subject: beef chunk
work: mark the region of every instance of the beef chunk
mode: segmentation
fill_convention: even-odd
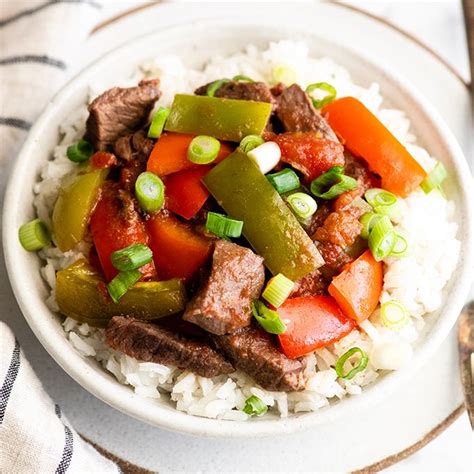
[[[223,356],[209,345],[203,342],[190,339],[152,323],[131,318],[117,316],[111,319],[105,332],[106,341],[107,345],[132,357],[142,361],[173,365],[181,369],[191,371],[198,375],[205,377],[213,377],[218,375],[232,373],[234,368]]]
[[[258,328],[251,326],[229,335],[215,337],[216,344],[221,348],[237,369],[241,370],[255,379],[264,389],[276,391],[292,391],[304,389],[304,379],[303,372],[306,364],[301,360],[287,358],[274,344],[272,338],[269,334]]]
[[[218,97],[241,100],[248,100],[262,102],[274,103],[274,98],[270,90],[264,82],[249,82],[229,81],[216,90],[214,96]],[[206,95],[207,89],[210,84],[202,86],[195,90],[195,95]]]
[[[125,88],[113,88],[105,92],[94,100],[89,106],[89,115],[86,125],[86,132],[84,138],[92,143],[96,150],[104,150],[114,145],[119,137],[132,133],[145,124],[156,100],[160,98],[159,80],[142,80],[137,87]]]
[[[182,319],[195,323],[211,333],[220,335],[232,332],[238,329],[249,325],[252,317],[251,302],[259,297],[264,281],[264,271],[263,258],[254,254],[251,250],[224,240],[216,241],[210,275],[207,281],[188,304]]]
[[[322,201],[324,202],[318,203],[318,207],[316,212],[311,216],[307,219],[301,222],[302,225],[308,235],[312,236],[320,226],[322,226],[324,222],[331,212],[332,212],[331,205],[328,201]]]
[[[346,253],[344,248],[336,244],[329,242],[321,242],[317,247],[321,254],[325,262],[325,266],[321,269],[328,275],[334,274],[342,271],[344,266],[352,262],[353,258]]]
[[[326,138],[334,141],[338,141],[335,134],[327,122],[314,107],[310,98],[297,84],[294,84],[283,90],[277,97],[276,115],[286,131],[297,132],[299,131],[304,132],[313,131],[322,133],[322,138]]]
[[[314,296],[326,294],[329,283],[328,279],[322,274],[320,270],[315,270],[305,276],[301,279],[295,282],[294,288],[290,296],[295,297]]]
[[[318,228],[314,235],[315,239],[321,242],[330,242],[344,248],[352,245],[361,232],[363,227],[359,220],[360,215],[352,213],[352,209],[345,211],[339,211],[333,212],[327,217],[322,226]],[[358,208],[353,210],[360,212]]]

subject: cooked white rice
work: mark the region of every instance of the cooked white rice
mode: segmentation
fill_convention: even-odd
[[[63,325],[71,344],[82,356],[94,358],[121,383],[130,385],[137,394],[151,398],[170,397],[177,409],[194,415],[232,420],[245,420],[248,416],[241,411],[247,398],[253,394],[261,398],[274,412],[286,417],[288,413],[314,411],[348,395],[360,395],[364,386],[373,382],[383,371],[376,369],[389,359],[395,369],[409,362],[414,345],[424,324],[423,316],[438,309],[442,302],[442,290],[451,275],[459,256],[460,242],[456,239],[457,225],[453,222],[454,204],[435,192],[426,195],[419,189],[402,201],[403,213],[397,228],[409,241],[411,252],[409,256],[399,259],[390,258],[385,261],[384,285],[381,302],[397,299],[410,311],[409,323],[399,330],[388,329],[382,325],[377,311],[363,325],[363,330],[355,330],[337,343],[307,356],[306,390],[290,393],[265,391],[251,379],[241,372],[207,379],[189,372],[155,363],[141,362],[107,347],[103,340],[103,331],[67,318]],[[176,93],[191,92],[198,86],[219,78],[242,74],[271,83],[274,66],[292,68],[298,83],[305,87],[308,83],[324,81],[334,84],[340,96],[351,95],[357,97],[390,129],[428,172],[436,162],[425,150],[414,144],[416,139],[410,132],[410,122],[403,111],[382,108],[383,99],[375,82],[365,89],[353,83],[348,72],[328,58],[315,59],[309,56],[307,46],[302,42],[280,41],[262,51],[251,45],[244,51],[228,57],[214,57],[201,69],[188,70],[178,56],[161,57],[145,63],[135,76],[119,85],[134,84],[141,77],[160,77],[163,95],[157,105],[169,105]],[[76,166],[67,159],[65,152],[68,145],[82,136],[87,113],[86,106],[61,127],[62,138],[50,161],[43,168],[40,181],[35,188],[35,204],[39,217],[48,222],[57,194],[61,178]],[[39,253],[46,263],[42,269],[42,275],[51,288],[50,307],[57,312],[54,295],[55,273],[87,253],[88,246],[83,242],[79,247],[64,254],[53,246]],[[366,370],[357,374],[352,380],[338,379],[334,367],[339,356],[355,345],[369,354],[369,362]],[[103,84],[92,92],[93,96],[116,84]]]

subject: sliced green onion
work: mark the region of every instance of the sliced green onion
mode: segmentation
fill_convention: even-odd
[[[263,144],[264,142],[263,138],[257,135],[248,135],[242,139],[239,145],[239,146],[244,153],[247,153],[257,147]]]
[[[338,377],[348,380],[352,379],[356,374],[362,371],[366,368],[368,361],[368,355],[358,347],[354,347],[349,350],[340,357],[336,363],[335,368]],[[346,362],[348,362],[350,358],[354,356],[357,353],[360,357],[357,365],[350,370],[346,374],[345,370],[345,366]]]
[[[273,68],[272,73],[274,83],[282,83],[287,86],[289,86],[295,83],[297,79],[296,71],[292,67],[285,65],[278,65]]]
[[[142,209],[146,212],[156,212],[162,208],[164,201],[164,194],[165,190],[163,181],[156,175],[150,172],[143,172],[138,177],[135,183],[135,194]]]
[[[311,216],[316,212],[317,208],[317,203],[312,197],[307,194],[301,192],[297,192],[292,194],[286,198],[287,201],[296,215],[302,219],[305,219]]]
[[[217,213],[213,212],[208,212],[207,216],[206,225],[206,229],[211,232],[220,237],[229,238],[231,237],[236,238],[240,237],[242,232],[243,226],[243,221],[232,219],[222,214]]]
[[[267,405],[258,397],[254,395],[252,395],[245,401],[245,405],[242,411],[247,414],[251,416],[260,416],[266,413],[268,409]]]
[[[366,191],[365,196],[367,201],[373,208],[375,212],[382,215],[386,215],[393,220],[397,220],[400,216],[401,211],[399,202],[397,198],[393,193],[377,188],[373,188]]]
[[[196,164],[208,164],[214,161],[217,157],[219,153],[221,144],[216,138],[209,136],[203,135],[199,135],[194,138],[189,145],[187,153],[188,160]]]
[[[265,289],[262,294],[263,298],[274,307],[277,308],[282,305],[285,300],[287,299],[294,287],[294,282],[287,278],[282,274],[280,273],[270,279]]]
[[[67,147],[67,155],[68,159],[74,162],[83,162],[89,159],[94,153],[94,149],[92,145],[88,141],[81,139],[76,143]]]
[[[170,108],[160,107],[155,113],[154,115],[148,131],[148,138],[158,138],[160,137],[167,119],[170,113]]]
[[[278,165],[281,157],[281,151],[279,146],[276,142],[268,141],[247,152],[247,156],[257,165],[261,172],[265,175]]]
[[[364,214],[363,214],[361,218],[359,220],[363,226],[360,236],[365,239],[368,239],[371,231],[376,223],[382,216],[373,212],[368,212]]]
[[[407,309],[399,302],[395,300],[391,300],[381,305],[380,316],[381,314],[381,319],[384,325],[385,326],[391,329],[397,329],[403,326],[408,322],[409,316]]]
[[[281,194],[292,191],[300,187],[300,181],[298,175],[292,169],[286,168],[276,173],[265,175],[269,181],[279,194]]]
[[[28,251],[37,251],[47,246],[51,241],[51,237],[48,229],[45,223],[41,220],[37,218],[23,225],[19,229],[19,240],[23,248]]]
[[[357,180],[351,177],[344,175],[342,167],[337,166],[332,168],[312,181],[310,188],[312,193],[317,197],[328,200],[333,199],[345,192],[354,189],[358,186]]]
[[[424,192],[427,194],[434,189],[438,189],[447,176],[447,171],[445,167],[442,163],[438,161],[433,169],[423,181],[420,185]]]
[[[264,330],[269,333],[278,335],[283,333],[286,331],[286,327],[280,317],[277,311],[272,310],[265,306],[265,304],[257,300],[252,303],[252,311],[253,315],[257,321]]]
[[[139,281],[142,276],[141,272],[138,270],[133,270],[131,271],[121,272],[117,275],[107,284],[107,289],[112,299],[116,304],[120,300],[135,283]]]
[[[354,208],[356,208],[365,213],[370,212],[372,212],[372,207],[363,199],[359,196],[356,196],[352,201],[349,206],[349,207]]]
[[[254,80],[247,76],[239,74],[239,75],[234,76],[232,79],[234,81],[239,81],[252,83],[255,82]]]
[[[135,270],[151,262],[153,255],[152,251],[147,245],[141,244],[134,244],[112,253],[111,258],[112,263],[115,268],[121,271],[128,271]]]
[[[308,85],[306,89],[306,93],[311,97],[314,107],[318,109],[322,108],[325,105],[331,102],[336,98],[337,92],[335,88],[331,84],[324,82],[318,82],[320,83],[315,83]],[[317,99],[311,95],[315,90],[323,91],[327,93],[322,99]]]
[[[206,91],[206,95],[212,97],[214,97],[216,91],[223,85],[231,81],[230,80],[225,78],[223,79],[217,80],[209,84]]]
[[[397,233],[395,243],[390,255],[390,256],[397,257],[402,257],[407,255],[409,247],[408,244],[407,240],[401,235]]]
[[[382,216],[374,225],[370,233],[368,240],[368,245],[376,261],[380,261],[390,255],[394,247],[397,236],[394,230],[391,222],[388,216]]]

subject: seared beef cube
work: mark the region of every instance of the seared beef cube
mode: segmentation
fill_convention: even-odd
[[[249,249],[224,240],[216,241],[210,275],[206,283],[201,287],[193,298],[188,304],[182,319],[195,323],[211,333],[220,335],[232,332],[238,329],[249,325],[252,317],[251,303],[259,297],[264,283],[264,271],[263,258],[255,254]]]
[[[230,81],[225,83],[215,91],[214,97],[218,97],[241,100],[247,100],[263,102],[274,103],[274,98],[270,90],[264,82],[248,82]],[[209,84],[206,85],[202,86],[195,90],[195,95],[206,95]]]
[[[332,139],[330,140],[338,141],[335,134],[327,122],[314,107],[310,97],[296,83],[285,89],[277,96],[277,101],[276,114],[286,131],[297,132],[297,131],[306,132],[311,131],[320,132],[323,138]]]
[[[331,203],[327,201],[322,201],[324,202],[318,203],[318,207],[316,212],[311,216],[307,219],[301,222],[302,226],[305,230],[309,236],[313,236],[317,229],[322,226],[327,217],[331,214],[332,210],[331,207]]]
[[[330,283],[326,277],[318,269],[308,274],[301,279],[296,281],[292,292],[290,297],[294,297],[315,296],[327,294],[327,289]]]
[[[272,336],[258,328],[252,326],[240,330],[233,334],[215,337],[216,344],[221,348],[237,369],[241,370],[250,376],[265,389],[275,391],[293,391],[303,389],[305,383],[303,373],[306,364],[301,360],[287,358],[273,343]]]
[[[113,88],[105,92],[94,100],[89,106],[89,116],[86,123],[86,132],[84,138],[92,143],[96,150],[104,150],[114,145],[119,137],[132,133],[145,124],[154,105],[161,95],[159,88],[159,80],[142,80],[137,87],[125,88]]]
[[[209,345],[203,342],[190,339],[168,330],[150,322],[142,321],[132,318],[117,316],[112,318],[105,331],[107,345],[138,360],[176,366],[181,369],[190,371],[204,377],[213,377],[218,375],[232,373],[234,368],[223,356]]]
[[[325,262],[325,266],[321,269],[329,275],[342,271],[343,267],[348,264],[352,262],[354,259],[346,253],[345,249],[338,245],[331,242],[321,242],[317,247],[321,254]]]
[[[320,242],[330,242],[341,247],[345,248],[353,244],[362,231],[363,225],[360,223],[359,218],[363,212],[360,208],[352,207],[345,210],[333,212],[327,217],[322,226],[317,229],[313,237]]]

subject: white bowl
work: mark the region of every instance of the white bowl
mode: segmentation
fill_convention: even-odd
[[[79,74],[56,95],[33,127],[12,172],[6,194],[3,218],[3,241],[8,272],[17,301],[28,323],[44,347],[65,371],[87,390],[105,402],[127,414],[156,426],[186,433],[213,436],[242,436],[251,437],[293,432],[347,415],[381,399],[398,384],[406,383],[411,374],[427,359],[440,344],[454,324],[467,295],[472,270],[474,231],[472,186],[466,161],[452,134],[436,112],[415,89],[387,68],[369,59],[365,55],[339,44],[328,42],[311,32],[302,32],[299,27],[266,26],[239,19],[222,19],[175,26],[140,38],[108,54]],[[460,261],[444,293],[444,304],[442,310],[426,318],[426,327],[417,345],[410,367],[382,376],[358,397],[348,397],[317,412],[293,415],[283,419],[271,414],[245,422],[217,420],[197,417],[177,411],[170,401],[146,399],[134,394],[132,388],[120,384],[94,360],[81,357],[68,342],[57,315],[44,304],[49,292],[39,272],[42,263],[36,254],[25,252],[18,241],[17,233],[20,225],[34,217],[32,188],[44,163],[49,159],[59,137],[58,128],[68,115],[87,101],[89,85],[111,79],[128,77],[140,62],[165,53],[180,53],[196,66],[217,53],[225,54],[239,50],[251,43],[261,46],[285,38],[308,40],[312,54],[329,56],[349,70],[355,82],[366,86],[377,81],[388,105],[405,111],[411,120],[419,144],[445,163],[450,172],[446,193],[457,203],[456,219],[459,225],[458,237],[462,244]]]

